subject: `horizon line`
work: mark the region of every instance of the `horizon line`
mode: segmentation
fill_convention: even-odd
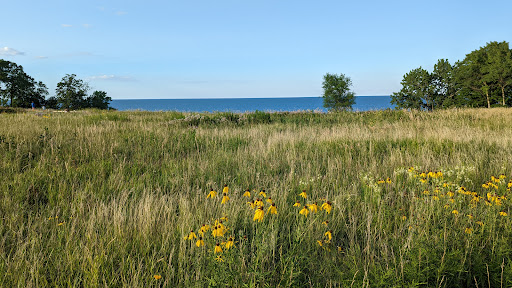
[[[224,97],[190,98],[116,98],[111,100],[215,100],[238,99],[276,99],[299,98],[322,98],[322,96],[282,96],[278,97]],[[392,95],[357,95],[354,97],[389,97]]]

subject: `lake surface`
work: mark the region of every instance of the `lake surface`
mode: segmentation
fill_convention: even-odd
[[[291,97],[287,98],[241,98],[219,99],[145,99],[113,100],[110,104],[112,107],[121,111],[130,110],[157,111],[205,112],[252,112],[257,110],[270,112],[275,111],[286,111],[313,110],[325,112],[328,111],[323,106],[323,98],[319,97]],[[356,102],[352,109],[356,111],[382,110],[395,107],[390,102],[391,96],[356,96]]]

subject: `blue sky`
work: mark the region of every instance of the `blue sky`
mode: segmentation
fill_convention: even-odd
[[[67,74],[74,74],[88,82],[93,89],[106,91],[113,99],[284,97],[321,96],[324,73],[342,73],[351,78],[355,95],[388,95],[399,90],[402,76],[409,71],[420,66],[431,70],[438,59],[445,58],[452,63],[491,41],[512,41],[510,14],[512,2],[508,0],[466,1],[321,1],[268,1],[264,0],[208,1],[46,0],[28,0],[24,1],[4,1],[0,4],[2,15],[0,29],[0,58],[22,65],[29,75],[47,84],[51,96],[55,93],[56,84]]]

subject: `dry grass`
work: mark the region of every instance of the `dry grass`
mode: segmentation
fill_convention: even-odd
[[[506,286],[511,284],[510,223],[507,217],[496,216],[499,211],[509,211],[509,202],[505,199],[501,206],[471,206],[463,193],[456,194],[450,203],[447,188],[439,202],[432,197],[438,182],[421,183],[405,172],[411,165],[422,171],[444,171],[443,182],[461,186],[481,194],[483,202],[486,191],[480,186],[493,175],[505,174],[508,181],[512,175],[512,109],[445,110],[431,113],[413,111],[383,111],[333,114],[303,113],[253,115],[249,114],[205,114],[201,116],[171,112],[108,112],[90,111],[36,115],[32,112],[0,115],[0,286],[10,287],[79,286],[127,286],[131,287],[166,286],[196,287],[213,286],[313,286],[317,287],[346,286],[468,286],[475,282]],[[189,231],[227,215],[230,235],[237,240],[236,248],[223,254],[224,263],[216,261],[211,246],[201,250],[184,238]],[[279,209],[278,216],[267,215],[262,223],[252,221],[253,214],[242,195],[244,189],[266,189]],[[310,195],[309,201],[323,202],[324,197],[333,202],[333,214],[313,214],[305,219],[293,206],[303,188]],[[205,198],[210,188],[221,190],[224,183],[229,185],[231,200],[227,206]],[[324,237],[326,219],[335,237],[321,248],[316,242]],[[392,184],[376,184],[377,180],[388,178]],[[473,214],[476,220],[470,221],[462,214]],[[451,214],[454,208],[461,212],[461,218]],[[487,225],[482,228],[476,224],[477,218]],[[474,234],[464,233],[470,226]],[[499,193],[508,195],[505,187]]]

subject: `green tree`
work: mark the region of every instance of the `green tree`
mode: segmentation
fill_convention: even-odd
[[[332,74],[328,73],[324,76],[323,87],[324,91],[323,95],[324,103],[324,107],[330,110],[338,111],[343,110],[352,109],[352,107],[355,103],[355,93],[349,90],[352,84],[351,79],[343,74]]]
[[[111,97],[108,97],[106,92],[104,91],[95,91],[87,98],[88,106],[88,107],[92,108],[105,109],[110,109],[109,105],[110,101],[112,101]]]
[[[512,85],[511,72],[510,50],[508,48],[508,43],[504,42],[500,43],[496,42],[490,42],[485,46],[473,51],[465,56],[464,60],[457,62],[456,82],[461,88],[461,92],[467,99],[471,106],[482,107],[486,106],[489,108],[493,105],[506,103],[505,94],[507,86]],[[496,90],[501,87],[501,102]]]
[[[431,74],[431,85],[433,85],[434,101],[437,107],[445,107],[443,108],[461,106],[462,104],[460,100],[457,96],[457,91],[454,79],[454,68],[447,59],[439,59],[433,70]]]
[[[30,108],[33,101],[36,106],[41,106],[44,102],[45,98],[48,93],[46,86],[41,82],[36,82],[32,77],[25,73],[22,66],[12,62],[0,59],[0,90],[1,104],[5,105],[9,102],[11,107],[19,107]]]
[[[81,79],[77,79],[75,74],[68,74],[62,78],[62,80],[57,84],[56,95],[56,99],[58,104],[61,109],[79,109],[86,108],[88,104],[86,99],[88,90],[89,90],[89,85]]]
[[[506,106],[506,91],[507,87],[512,86],[512,55],[508,42],[491,42],[486,45],[487,55],[487,60],[483,68],[486,80],[495,84],[501,95],[501,105]]]
[[[409,73],[405,74],[401,82],[402,88],[399,92],[396,92],[391,95],[391,103],[395,105],[399,109],[423,109],[432,110],[440,105],[435,102],[435,90],[433,85],[432,76],[428,71],[420,67],[410,71]]]

